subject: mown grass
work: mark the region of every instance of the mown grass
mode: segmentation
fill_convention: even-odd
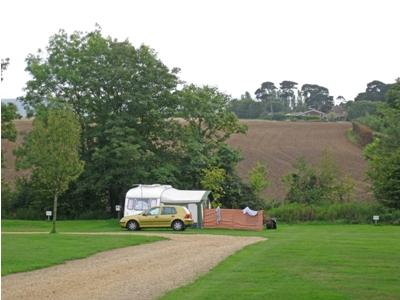
[[[263,235],[269,237],[268,241],[262,242],[249,246],[221,263],[208,274],[198,279],[194,283],[170,292],[160,299],[164,300],[175,299],[313,299],[400,299],[400,227],[364,225],[343,225],[315,226],[299,225],[289,226],[280,224],[278,230],[263,231]]]
[[[151,236],[117,235],[103,235],[41,234],[2,234],[1,241],[1,274],[2,276],[14,273],[30,271],[64,263],[69,260],[85,258],[96,253],[108,250],[158,241],[166,238]]]
[[[259,236],[268,237],[267,241],[248,246],[222,262],[208,274],[199,278],[193,283],[170,292],[159,299],[165,300],[170,299],[351,299],[399,299],[400,291],[400,227],[392,226],[356,225],[289,225],[280,223],[277,230],[249,231],[222,229],[189,229],[181,233],[171,231],[167,233],[186,234],[218,234],[244,236]],[[2,270],[6,270],[3,264],[14,265],[20,256],[28,256],[22,264],[27,265],[33,264],[41,257],[48,261],[50,255],[45,248],[54,248],[56,244],[61,244],[60,248],[52,252],[51,256],[64,256],[64,260],[75,259],[75,254],[82,252],[92,244],[103,238],[104,246],[111,244],[117,247],[125,247],[124,241],[128,243],[136,241],[140,238],[148,239],[153,237],[140,236],[132,232],[132,234],[115,236],[51,234],[45,235],[2,235]],[[2,220],[2,231],[16,231],[12,224],[23,231],[49,231],[47,226],[28,221],[21,227],[20,221],[12,221]],[[78,229],[82,232],[96,232],[92,221],[67,221],[58,224],[60,232],[70,232]],[[126,231],[118,227],[118,221],[96,221],[103,232]],[[64,251],[64,245],[77,243],[76,247]],[[37,253],[29,259],[29,252]],[[20,251],[18,255],[12,256],[15,251]],[[154,232],[165,232],[165,230],[154,230]],[[103,247],[98,246],[94,253]],[[190,255],[189,248],[185,255]],[[13,247],[5,252],[8,247]]]

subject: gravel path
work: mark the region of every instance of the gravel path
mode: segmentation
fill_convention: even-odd
[[[52,298],[57,300],[86,299],[106,300],[115,299],[121,300],[128,299],[156,299],[171,290],[192,282],[198,277],[208,272],[220,262],[229,256],[246,246],[267,239],[259,237],[242,237],[207,235],[166,234],[134,233],[139,234],[154,235],[166,237],[170,240],[112,250],[96,254],[85,259],[69,261],[65,264],[29,272],[14,274],[2,277],[1,300],[13,299],[27,299],[31,300]]]

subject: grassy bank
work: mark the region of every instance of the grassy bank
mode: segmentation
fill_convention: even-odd
[[[400,228],[396,226],[354,225],[289,225],[280,223],[277,230],[247,231],[216,229],[189,229],[181,233],[176,233],[169,229],[168,233],[187,234],[218,234],[244,236],[259,236],[268,237],[267,241],[248,246],[222,262],[208,274],[199,278],[192,284],[167,293],[161,299],[333,299],[399,299],[400,291]],[[52,264],[60,263],[55,260],[62,256],[61,260],[76,259],[76,254],[89,250],[80,257],[87,256],[93,253],[106,250],[108,246],[121,247],[137,243],[150,242],[153,237],[138,236],[133,233],[126,235],[70,235],[61,233],[76,231],[79,227],[81,232],[95,232],[94,222],[76,221],[66,221],[59,224],[60,234],[31,235],[25,234],[11,235],[2,233],[2,273],[18,264],[28,266],[34,264],[41,259],[48,260],[50,248],[53,258]],[[6,221],[2,222],[2,231],[49,231],[46,222],[39,223],[26,221],[21,228],[20,221]],[[98,221],[97,225],[105,232],[128,232],[118,228],[118,221]],[[152,232],[166,232],[166,230],[152,230]],[[182,255],[191,255],[189,249]],[[71,245],[66,251],[64,245]]]

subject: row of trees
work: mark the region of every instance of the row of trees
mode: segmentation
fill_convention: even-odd
[[[271,82],[267,81],[262,83],[260,88],[255,91],[255,99],[252,98],[248,91],[238,99],[233,99],[231,103],[232,107],[229,109],[233,112],[240,118],[269,118],[273,119],[275,115],[280,115],[292,112],[302,112],[313,109],[328,113],[334,105],[334,101],[333,96],[330,96],[328,88],[313,84],[304,84],[299,91],[297,87],[298,83],[291,81],[284,81],[280,83],[279,89]],[[339,96],[338,99],[345,99]]]
[[[274,83],[268,81],[261,84],[261,87],[255,91],[255,97],[254,99],[248,91],[239,99],[233,99],[230,110],[236,114],[239,118],[248,119],[260,118],[263,119],[282,119],[286,113],[297,112],[304,112],[313,109],[326,113],[330,112],[334,105],[334,97],[329,95],[329,90],[325,87],[313,84],[304,84],[299,90],[296,82],[290,81],[282,81],[277,89]],[[381,102],[385,102],[385,95],[393,84],[386,84],[377,80],[375,80],[367,84],[366,91],[358,94],[354,101],[347,101],[343,96],[339,96],[335,99],[341,104],[339,105],[349,111],[348,119],[353,120],[372,110],[376,112],[376,108]]]

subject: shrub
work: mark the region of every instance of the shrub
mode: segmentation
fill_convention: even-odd
[[[103,210],[98,210],[96,211],[87,211],[83,212],[76,216],[75,220],[107,220],[112,218],[111,213]]]
[[[26,208],[22,207],[17,209],[15,214],[15,218],[19,220],[42,220],[46,218],[45,212],[40,211],[35,209],[31,207]]]
[[[380,219],[379,222],[386,224],[400,225],[400,210],[391,210],[381,205],[369,205],[354,202],[349,203],[320,206],[308,205],[293,203],[276,208],[272,208],[270,211],[271,216],[277,217],[281,221],[289,223],[304,222],[326,222],[338,224],[373,224],[373,215],[379,215]]]

